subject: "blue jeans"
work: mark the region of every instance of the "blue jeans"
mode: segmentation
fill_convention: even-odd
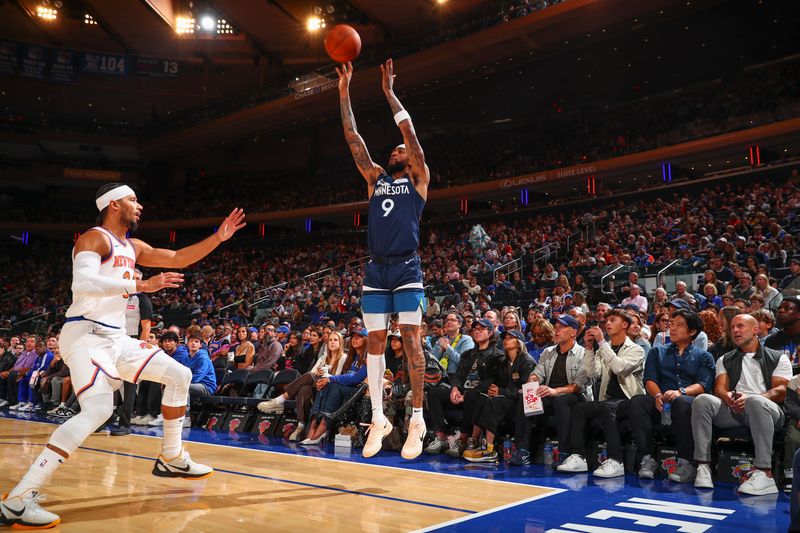
[[[317,415],[327,418],[333,413],[348,399],[355,394],[357,388],[343,385],[333,382],[329,382],[316,396],[310,412],[312,416]]]

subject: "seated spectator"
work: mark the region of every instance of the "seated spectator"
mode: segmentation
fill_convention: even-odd
[[[543,311],[550,305],[551,299],[546,288],[540,287],[538,291],[538,295],[534,300],[532,304],[537,307],[541,311]]]
[[[567,313],[578,321],[579,327],[576,337],[576,342],[582,345],[586,329],[587,315],[578,307],[572,307]]]
[[[703,324],[703,329],[708,338],[708,351],[713,354],[716,346],[722,338],[723,334],[717,312],[711,309],[705,309],[698,314]]]
[[[797,355],[800,355],[800,297],[796,296],[786,296],[782,302],[778,310],[778,322],[782,328],[770,335],[764,342],[765,347],[779,351],[786,354],[792,364],[797,365],[800,361]]]
[[[581,310],[584,314],[584,315],[588,316],[589,312],[589,307],[586,301],[585,293],[581,291],[573,291],[573,305]]]
[[[179,362],[190,369],[192,373],[192,378],[189,390],[189,394],[191,399],[199,397],[213,395],[217,388],[216,377],[214,369],[209,356],[206,350],[202,348],[202,336],[195,334],[189,337],[185,352],[182,351],[180,358],[176,357]]]
[[[221,323],[216,326],[214,337],[209,341],[207,341],[209,355],[215,368],[226,368],[228,364],[228,360],[227,358],[230,347],[230,339],[225,333],[225,329]]]
[[[447,314],[444,323],[444,333],[437,341],[433,348],[433,352],[449,375],[453,375],[457,370],[460,359],[464,352],[474,347],[473,339],[467,334],[461,332],[463,321],[463,317],[457,313],[452,312]]]
[[[636,305],[639,311],[647,313],[648,308],[648,302],[646,298],[642,296],[640,286],[636,284],[631,284],[629,288],[629,296],[622,300],[621,306]]]
[[[694,457],[698,464],[694,485],[698,488],[714,488],[710,466],[711,462],[712,425],[723,428],[748,427],[755,447],[755,461],[748,477],[738,488],[739,493],[754,495],[774,494],[778,492],[772,473],[772,450],[774,433],[784,423],[784,414],[781,408],[786,395],[786,387],[792,376],[791,365],[787,356],[780,352],[761,346],[757,337],[758,323],[751,315],[743,314],[735,317],[732,322],[733,337],[737,348],[721,357],[716,364],[716,377],[713,394],[701,394],[694,403],[691,416],[695,450]],[[676,481],[690,481],[690,476]]]
[[[553,326],[549,321],[542,318],[539,318],[531,323],[531,340],[526,343],[526,349],[533,359],[538,363],[541,353],[547,348],[553,345],[555,333]]]
[[[715,361],[725,354],[732,350],[736,347],[734,343],[731,328],[731,324],[734,317],[742,313],[738,307],[730,305],[722,308],[718,314],[719,324],[721,336],[718,342],[714,344],[712,355]]]
[[[785,276],[781,281],[778,287],[779,291],[785,296],[800,296],[800,259],[796,258],[789,259],[789,265],[790,273]]]
[[[606,478],[625,476],[622,444],[618,428],[618,420],[628,418],[630,398],[644,393],[642,377],[645,352],[630,339],[628,333],[635,320],[641,322],[640,318],[624,311],[617,309],[606,313],[606,333],[611,341],[605,341],[604,333],[597,326],[588,330],[585,336],[585,351],[584,364],[588,379],[600,379],[599,400],[579,403],[572,407],[569,449],[571,453],[557,469],[560,472],[588,472],[586,437],[590,420],[599,420],[602,425],[607,445],[608,458],[594,471],[593,475]]]
[[[783,297],[779,291],[770,285],[768,276],[764,274],[757,274],[755,280],[756,278],[755,294],[760,295],[763,299],[763,307],[772,311],[777,311],[783,298]]]
[[[15,349],[18,354],[14,365],[11,370],[5,372],[0,375],[0,392],[5,392],[5,399],[12,408],[18,404],[18,384],[34,365],[38,357],[36,350],[37,336],[31,335],[25,339],[24,345],[20,344]]]
[[[274,367],[276,371],[294,368],[297,359],[300,355],[302,336],[301,332],[293,331],[288,335],[286,344],[283,347],[283,355],[279,358]]]
[[[524,326],[519,316],[516,311],[512,310],[507,310],[503,315],[503,323],[501,329],[501,333],[507,331],[516,330],[522,333]]]
[[[713,285],[716,291],[714,294],[717,295],[723,294],[725,291],[725,283],[717,279],[716,273],[713,269],[709,269],[704,272],[703,285],[704,289],[704,293],[708,299],[708,293],[705,287],[709,284]]]
[[[234,351],[233,363],[235,369],[245,369],[252,368],[255,354],[255,348],[253,344],[249,339],[249,332],[247,326],[239,326],[236,330],[236,342],[231,346]]]
[[[277,339],[275,325],[267,324],[261,327],[259,334],[260,340],[258,351],[254,354],[252,371],[255,372],[274,368],[283,353],[283,347]]]
[[[306,345],[298,356],[294,358],[293,367],[296,370],[302,375],[309,371],[319,357],[319,353],[322,345],[322,334],[320,329],[314,325],[306,329],[308,330],[308,341]]]
[[[469,462],[494,462],[498,457],[494,444],[499,425],[505,420],[513,421],[514,411],[519,395],[519,391],[534,369],[535,361],[526,353],[523,333],[515,328],[504,332],[500,335],[503,342],[503,356],[488,360],[488,389],[479,396],[476,407],[475,426],[485,431],[486,447],[464,451],[463,457]]]
[[[494,324],[484,317],[474,322],[472,332],[476,345],[462,353],[456,373],[449,375],[451,388],[435,387],[429,390],[427,396],[427,414],[429,418],[428,426],[437,436],[425,450],[430,454],[438,454],[443,452],[452,457],[461,457],[466,450],[476,448],[476,438],[473,433],[474,429],[475,411],[480,394],[488,391],[488,362],[503,356],[496,344]],[[448,410],[463,410],[460,438],[454,441],[453,445],[449,447],[446,437],[446,417],[444,413]]]
[[[41,377],[39,384],[39,390],[42,396],[43,403],[48,404],[53,404],[57,406],[61,403],[61,386],[63,382],[63,378],[69,376],[69,369],[61,357],[57,344],[53,350],[53,359],[50,366]]]
[[[678,448],[678,468],[669,477],[673,480],[681,482],[693,479],[695,470],[692,464],[694,442],[691,437],[691,411],[695,397],[713,389],[714,362],[710,354],[697,348],[693,343],[702,328],[702,322],[696,314],[687,309],[678,309],[672,314],[670,326],[671,344],[654,346],[648,353],[644,368],[644,383],[646,394],[636,396],[631,399],[630,420],[633,438],[637,448],[635,462],[639,467],[638,476],[643,479],[653,479],[657,468],[653,448],[653,426],[661,419],[664,405],[670,405],[672,432]]]
[[[628,327],[627,332],[628,337],[637,345],[641,347],[643,351],[643,355],[649,353],[651,346],[649,340],[649,329],[644,322],[641,314],[630,312],[629,314],[632,320],[630,327]]]
[[[343,352],[344,338],[338,331],[330,331],[328,336],[326,353],[321,353],[319,358],[309,371],[287,385],[284,392],[275,398],[262,402],[257,405],[258,410],[265,413],[283,413],[285,400],[296,400],[295,409],[298,420],[298,426],[288,439],[292,441],[298,441],[305,430],[307,420],[316,388],[316,381],[326,375],[340,375],[346,359]]]
[[[6,381],[8,374],[13,367],[16,361],[16,355],[11,347],[7,347],[5,339],[0,338],[0,408],[8,406],[9,402],[5,399],[6,395],[4,390],[2,390],[6,385]]]
[[[752,278],[750,274],[746,272],[742,272],[738,279],[738,284],[734,285],[728,285],[727,292],[733,296],[735,300],[738,299],[742,299],[746,301],[754,294],[756,289],[752,284]]]
[[[749,313],[749,314],[757,320],[759,326],[757,335],[762,346],[768,336],[777,331],[774,327],[775,325],[775,319],[774,315],[770,310],[764,309],[760,309]]]
[[[708,335],[700,329],[693,339],[692,343],[702,352],[708,351]],[[693,312],[691,306],[682,299],[675,299],[670,301],[667,307],[669,313],[674,314],[675,310],[682,309]],[[663,334],[657,334],[652,343],[653,347],[670,343],[670,332],[668,328]]]
[[[676,300],[681,300],[685,301],[688,305],[690,310],[696,306],[696,301],[693,295],[688,292],[686,283],[683,281],[676,281],[676,293],[670,297],[670,304]]]
[[[37,390],[41,376],[46,372],[53,360],[54,354],[48,350],[45,342],[41,340],[37,340],[35,346],[35,350],[37,357],[31,367],[18,382],[18,404],[9,408],[12,410],[17,410],[21,412],[39,410],[41,407],[41,396]]]
[[[571,408],[578,403],[592,400],[592,390],[583,361],[585,349],[574,341],[580,324],[572,316],[566,315],[557,319],[555,330],[555,345],[546,349],[541,353],[539,362],[527,381],[540,383],[535,393],[541,397],[544,410],[542,415],[530,417],[525,415],[521,399],[517,401],[515,424],[515,435],[518,450],[523,450],[528,453],[532,449],[530,445],[531,430],[536,425],[538,432],[549,416],[555,415],[556,430],[558,435],[559,451],[566,457],[570,452],[568,439],[571,421]]]
[[[332,422],[331,416],[344,402],[355,394],[358,386],[367,378],[367,367],[366,363],[367,351],[366,341],[368,333],[366,329],[362,329],[354,334],[348,354],[344,359],[343,372],[337,375],[324,374],[317,379],[315,385],[318,392],[310,412],[311,420],[307,438],[300,443],[304,445],[313,445],[321,443],[325,437]],[[331,351],[337,350],[336,342],[329,341],[329,347]],[[329,339],[338,339],[337,334],[332,334]]]
[[[712,306],[716,306],[719,310],[723,307],[722,298],[718,294],[717,288],[714,284],[710,283],[706,283],[703,288],[703,294],[705,297],[705,301],[703,301],[700,307],[702,311]]]

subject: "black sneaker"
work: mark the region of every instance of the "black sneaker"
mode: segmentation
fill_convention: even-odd
[[[515,466],[527,466],[531,464],[531,455],[527,449],[521,448],[516,451],[509,460],[509,464]]]
[[[131,434],[131,428],[126,426],[120,426],[116,425],[111,427],[110,432],[110,436],[127,436]]]

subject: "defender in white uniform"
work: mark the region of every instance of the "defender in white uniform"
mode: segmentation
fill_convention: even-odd
[[[74,389],[81,406],[81,412],[54,431],[47,445],[17,486],[0,500],[0,523],[23,529],[51,528],[60,522],[60,518],[42,508],[37,502],[40,488],[47,483],[58,466],[73,453],[90,434],[107,421],[113,411],[113,392],[125,381],[136,383],[142,380],[158,382],[165,386],[162,403],[164,437],[161,455],[157,458],[152,473],[157,476],[199,479],[213,474],[211,468],[193,461],[182,447],[181,433],[192,372],[155,346],[125,335],[125,311],[129,294],[179,287],[184,275],[173,272],[165,272],[144,280],[134,280],[135,264],[159,268],[183,268],[199,261],[245,225],[243,211],[235,208],[213,235],[193,245],[178,250],[156,249],[137,239],[127,239],[127,233],[136,229],[142,210],[133,190],[125,184],[113,183],[103,186],[97,193],[96,204],[101,213],[98,226],[90,229],[79,238],[73,251],[73,302],[66,314],[66,321],[59,340],[62,357],[69,368]]]

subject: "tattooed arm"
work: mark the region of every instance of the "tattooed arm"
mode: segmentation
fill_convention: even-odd
[[[403,136],[409,160],[413,180],[417,189],[423,197],[427,198],[427,190],[430,180],[430,173],[425,161],[425,154],[417,137],[411,118],[401,121],[399,127]],[[382,80],[382,88],[391,108],[393,115],[405,110],[393,90],[393,86],[395,75],[393,69],[393,62],[390,58],[381,66]]]
[[[368,183],[369,195],[371,196],[378,177],[383,171],[381,167],[373,162],[362,137],[358,133],[352,109],[349,91],[349,86],[353,71],[352,63],[348,63],[336,68],[339,79],[339,92],[340,108],[345,137],[358,169]]]

